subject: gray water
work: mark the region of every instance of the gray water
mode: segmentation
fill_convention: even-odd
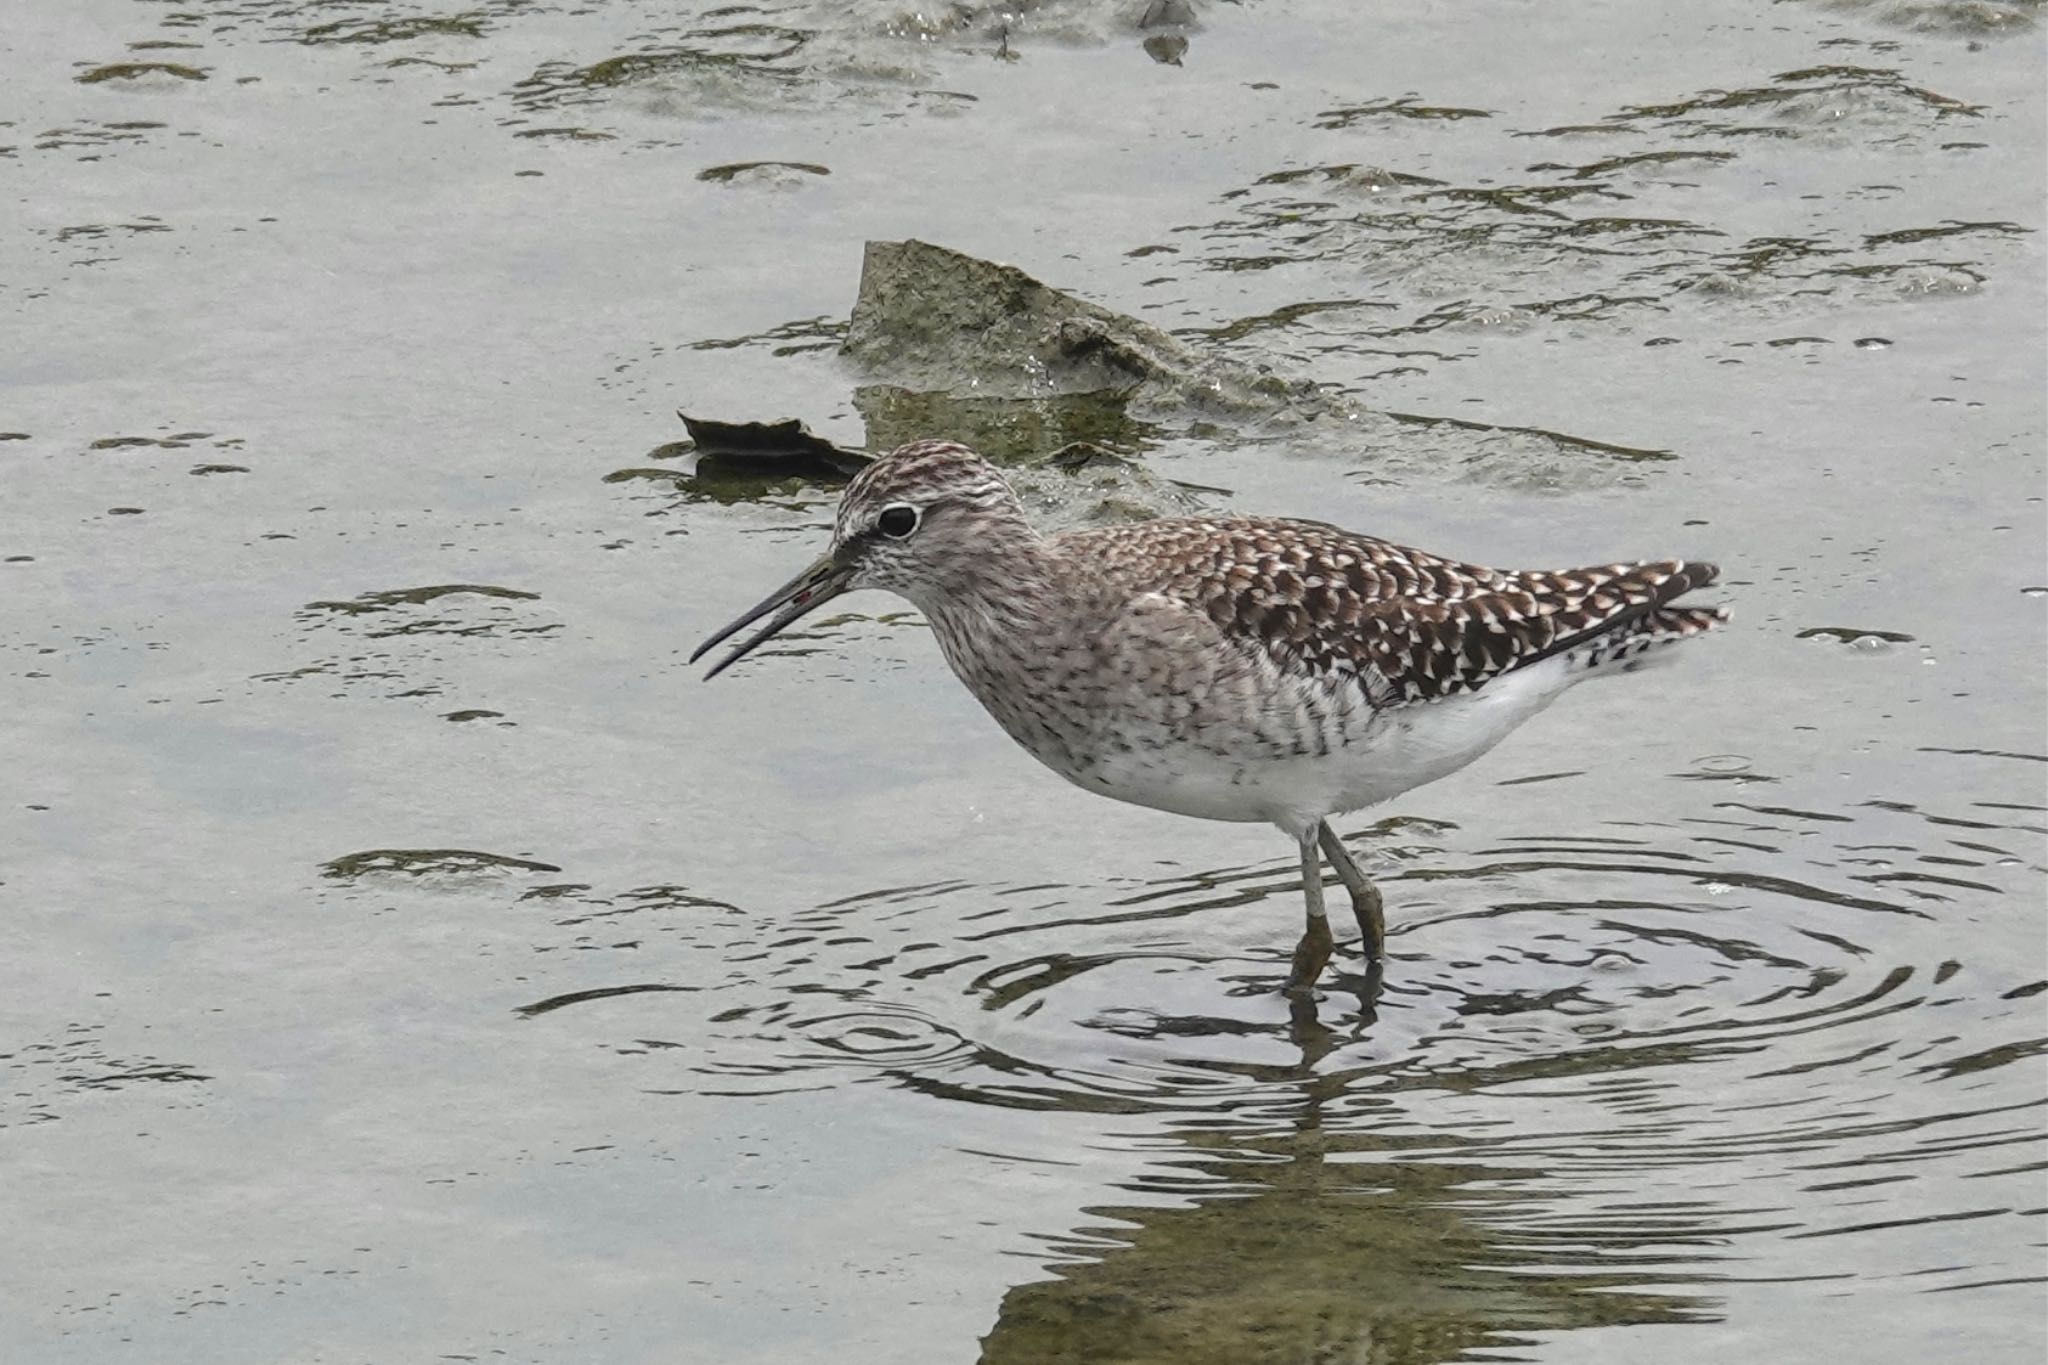
[[[2046,806],[2042,6],[1938,0],[1517,5],[1193,4],[1195,22],[1139,31],[1140,4],[1039,3],[1018,16],[890,4],[77,2],[8,6],[0,28],[0,1209],[0,1359],[11,1361],[1238,1362],[2037,1361],[2043,1358]],[[696,641],[815,552],[834,491],[784,480],[715,495],[685,478],[606,476],[672,460],[676,407],[732,419],[798,417],[850,447],[900,436],[835,352],[867,239],[909,236],[981,255],[1398,418],[1227,431],[1183,420],[1121,431],[1130,454],[1233,511],[1312,516],[1501,565],[1711,554],[1736,621],[1669,671],[1577,692],[1468,771],[1340,825],[1387,893],[1392,961],[1376,1004],[1347,955],[1312,1010],[1277,995],[1301,910],[1286,839],[1104,803],[1036,768],[963,695],[902,603],[861,597],[709,686],[683,660]]]

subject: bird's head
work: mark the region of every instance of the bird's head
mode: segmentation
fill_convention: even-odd
[[[927,440],[907,444],[874,461],[851,481],[840,504],[830,547],[804,571],[705,641],[690,657],[693,662],[737,632],[766,615],[766,624],[722,657],[705,676],[717,674],[826,601],[852,589],[875,588],[891,590],[923,607],[972,581],[998,549],[1003,531],[1031,534],[1014,493],[992,465],[967,447],[947,441]]]

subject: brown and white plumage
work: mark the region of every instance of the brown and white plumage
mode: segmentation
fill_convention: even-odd
[[[1715,565],[1677,561],[1608,565],[1564,571],[1505,571],[1467,564],[1311,521],[1248,518],[1162,520],[1061,534],[1052,541],[1138,591],[1158,591],[1199,608],[1227,638],[1260,646],[1284,667],[1318,677],[1363,678],[1376,706],[1390,707],[1469,693],[1504,673],[1606,638],[1606,648],[1693,635],[1725,619],[1717,609],[1669,606],[1677,596],[1715,581]]]
[[[1327,817],[1386,800],[1466,765],[1582,678],[1636,669],[1649,655],[1725,620],[1719,608],[1675,605],[1679,596],[1715,581],[1714,565],[1673,560],[1556,571],[1505,571],[1455,561],[1319,523],[1271,519],[1169,519],[1040,536],[997,471],[964,446],[926,440],[879,459],[849,485],[826,556],[705,644],[698,656],[756,618],[775,615],[711,670],[716,673],[825,599],[862,586],[892,589],[924,611],[951,667],[1013,739],[1075,784],[1119,799],[1207,819],[1274,822],[1300,844],[1310,915],[1289,984],[1306,988],[1329,955],[1318,852],[1328,856],[1351,893],[1371,958],[1378,960],[1379,898],[1326,824]]]

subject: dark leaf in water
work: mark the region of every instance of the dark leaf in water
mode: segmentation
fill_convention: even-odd
[[[729,422],[698,418],[678,411],[699,452],[699,470],[704,473],[706,461],[714,461],[729,471],[839,481],[850,478],[871,461],[863,452],[844,449],[811,433],[798,418],[771,422]]]

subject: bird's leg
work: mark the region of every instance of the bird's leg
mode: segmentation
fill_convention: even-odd
[[[1311,990],[1332,954],[1333,938],[1327,922],[1321,864],[1315,828],[1311,828],[1300,840],[1302,874],[1307,913],[1305,931],[1295,950],[1291,973],[1284,989],[1290,993],[1304,993]]]
[[[1363,940],[1364,956],[1369,964],[1377,964],[1382,960],[1384,945],[1384,918],[1382,898],[1378,890],[1366,876],[1325,820],[1317,825],[1317,839],[1350,894],[1354,912]]]

